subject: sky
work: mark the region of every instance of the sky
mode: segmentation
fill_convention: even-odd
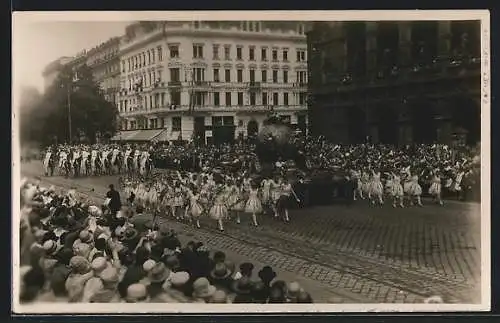
[[[41,73],[48,64],[62,56],[73,56],[84,49],[89,49],[107,40],[112,37],[122,35],[125,30],[125,26],[130,23],[125,21],[107,22],[86,21],[66,22],[53,22],[49,21],[33,22],[28,22],[14,19],[13,24],[13,36],[12,40],[13,48],[13,84],[15,89],[19,89],[24,86],[33,86],[37,88],[42,92],[44,87],[44,81]]]

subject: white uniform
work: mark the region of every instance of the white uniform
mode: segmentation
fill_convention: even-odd
[[[48,175],[48,172],[49,162],[52,155],[52,153],[51,151],[47,151],[45,157],[43,164],[44,166],[45,174]]]

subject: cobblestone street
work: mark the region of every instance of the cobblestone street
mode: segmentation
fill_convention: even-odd
[[[449,303],[479,303],[480,263],[480,208],[479,204],[450,202],[443,207],[433,205],[428,200],[423,208],[394,209],[389,205],[382,207],[370,207],[363,200],[350,206],[332,206],[293,210],[290,214],[293,221],[288,225],[265,216],[259,218],[260,226],[256,228],[250,226],[250,219],[243,215],[241,224],[227,223],[224,234],[218,231],[214,222],[206,218],[202,223],[202,229],[164,219],[168,224],[182,233],[182,239],[200,239],[213,248],[222,250],[236,260],[251,259],[257,267],[268,264],[276,268],[279,274],[288,280],[297,280],[310,290],[315,301],[393,303],[417,303],[431,295],[440,295]],[[56,177],[42,178],[42,182],[66,188],[72,187],[93,198],[103,198],[109,183],[119,184],[117,177],[84,178],[75,180]],[[42,173],[39,161],[23,165],[23,176],[38,176]]]

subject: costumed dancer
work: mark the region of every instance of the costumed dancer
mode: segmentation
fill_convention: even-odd
[[[224,189],[222,184],[218,184],[214,189],[213,201],[213,205],[210,209],[209,213],[212,218],[217,221],[219,229],[222,233],[224,231],[223,220],[228,217],[228,212],[227,208],[225,204],[225,198]]]
[[[353,170],[352,170],[351,174],[351,178],[353,185],[353,200],[356,201],[358,197],[363,198],[362,188],[361,181],[361,175],[359,171]]]
[[[429,193],[435,200],[439,205],[443,205],[443,202],[441,196],[441,179],[439,175],[439,170],[436,169],[432,174],[431,184],[429,188]]]
[[[391,205],[395,208],[399,202],[400,208],[404,208],[404,192],[403,187],[401,183],[401,177],[393,173],[392,176],[392,182],[391,195],[393,199],[393,204]]]
[[[259,191],[257,186],[254,186],[250,188],[248,201],[246,202],[245,207],[245,212],[252,214],[252,218],[253,224],[254,226],[258,226],[257,217],[256,219],[256,214],[260,214],[262,211],[262,204],[259,198]]]
[[[171,205],[171,211],[173,216],[176,220],[180,220],[180,216],[179,213],[183,206],[184,206],[183,189],[182,189],[180,180],[176,180],[174,184],[173,193],[173,199]]]
[[[361,175],[361,186],[360,197],[361,199],[365,199],[366,197],[370,200],[371,199],[370,192],[370,177],[368,173],[364,171],[363,171]]]
[[[271,179],[271,199],[272,199],[271,203],[272,209],[274,213],[274,217],[277,218],[279,217],[277,206],[278,200],[280,199],[281,193],[281,187],[282,185],[281,178],[277,176],[276,175],[275,179]]]
[[[410,178],[409,190],[410,202],[412,206],[415,201],[418,206],[422,207],[423,206],[421,200],[422,189],[419,183],[419,176],[417,175],[411,175]]]
[[[372,205],[376,205],[378,203],[380,206],[384,204],[383,197],[383,186],[381,182],[380,176],[380,172],[378,172],[372,171],[372,179],[370,183],[370,189],[369,194],[370,200]]]
[[[281,184],[280,193],[280,197],[278,198],[277,205],[277,210],[278,214],[283,213],[284,215],[284,220],[287,224],[290,220],[289,215],[290,198],[292,194],[294,196],[297,203],[300,203],[300,200],[294,191],[292,186],[290,182],[285,178],[284,178]]]
[[[262,204],[265,205],[269,205],[271,198],[271,192],[270,194],[271,188],[271,180],[264,178],[261,183],[262,195]]]
[[[193,187],[193,189],[188,191],[189,207],[188,207],[190,218],[189,216],[189,220],[191,223],[194,218],[196,226],[196,227],[200,229],[200,224],[199,219],[203,212],[203,208],[199,202],[199,194],[198,189],[197,187]]]

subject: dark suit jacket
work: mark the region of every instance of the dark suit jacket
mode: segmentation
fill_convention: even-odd
[[[106,197],[111,199],[109,206],[111,210],[116,211],[120,210],[122,205],[119,192],[115,190],[111,190],[107,192]]]

